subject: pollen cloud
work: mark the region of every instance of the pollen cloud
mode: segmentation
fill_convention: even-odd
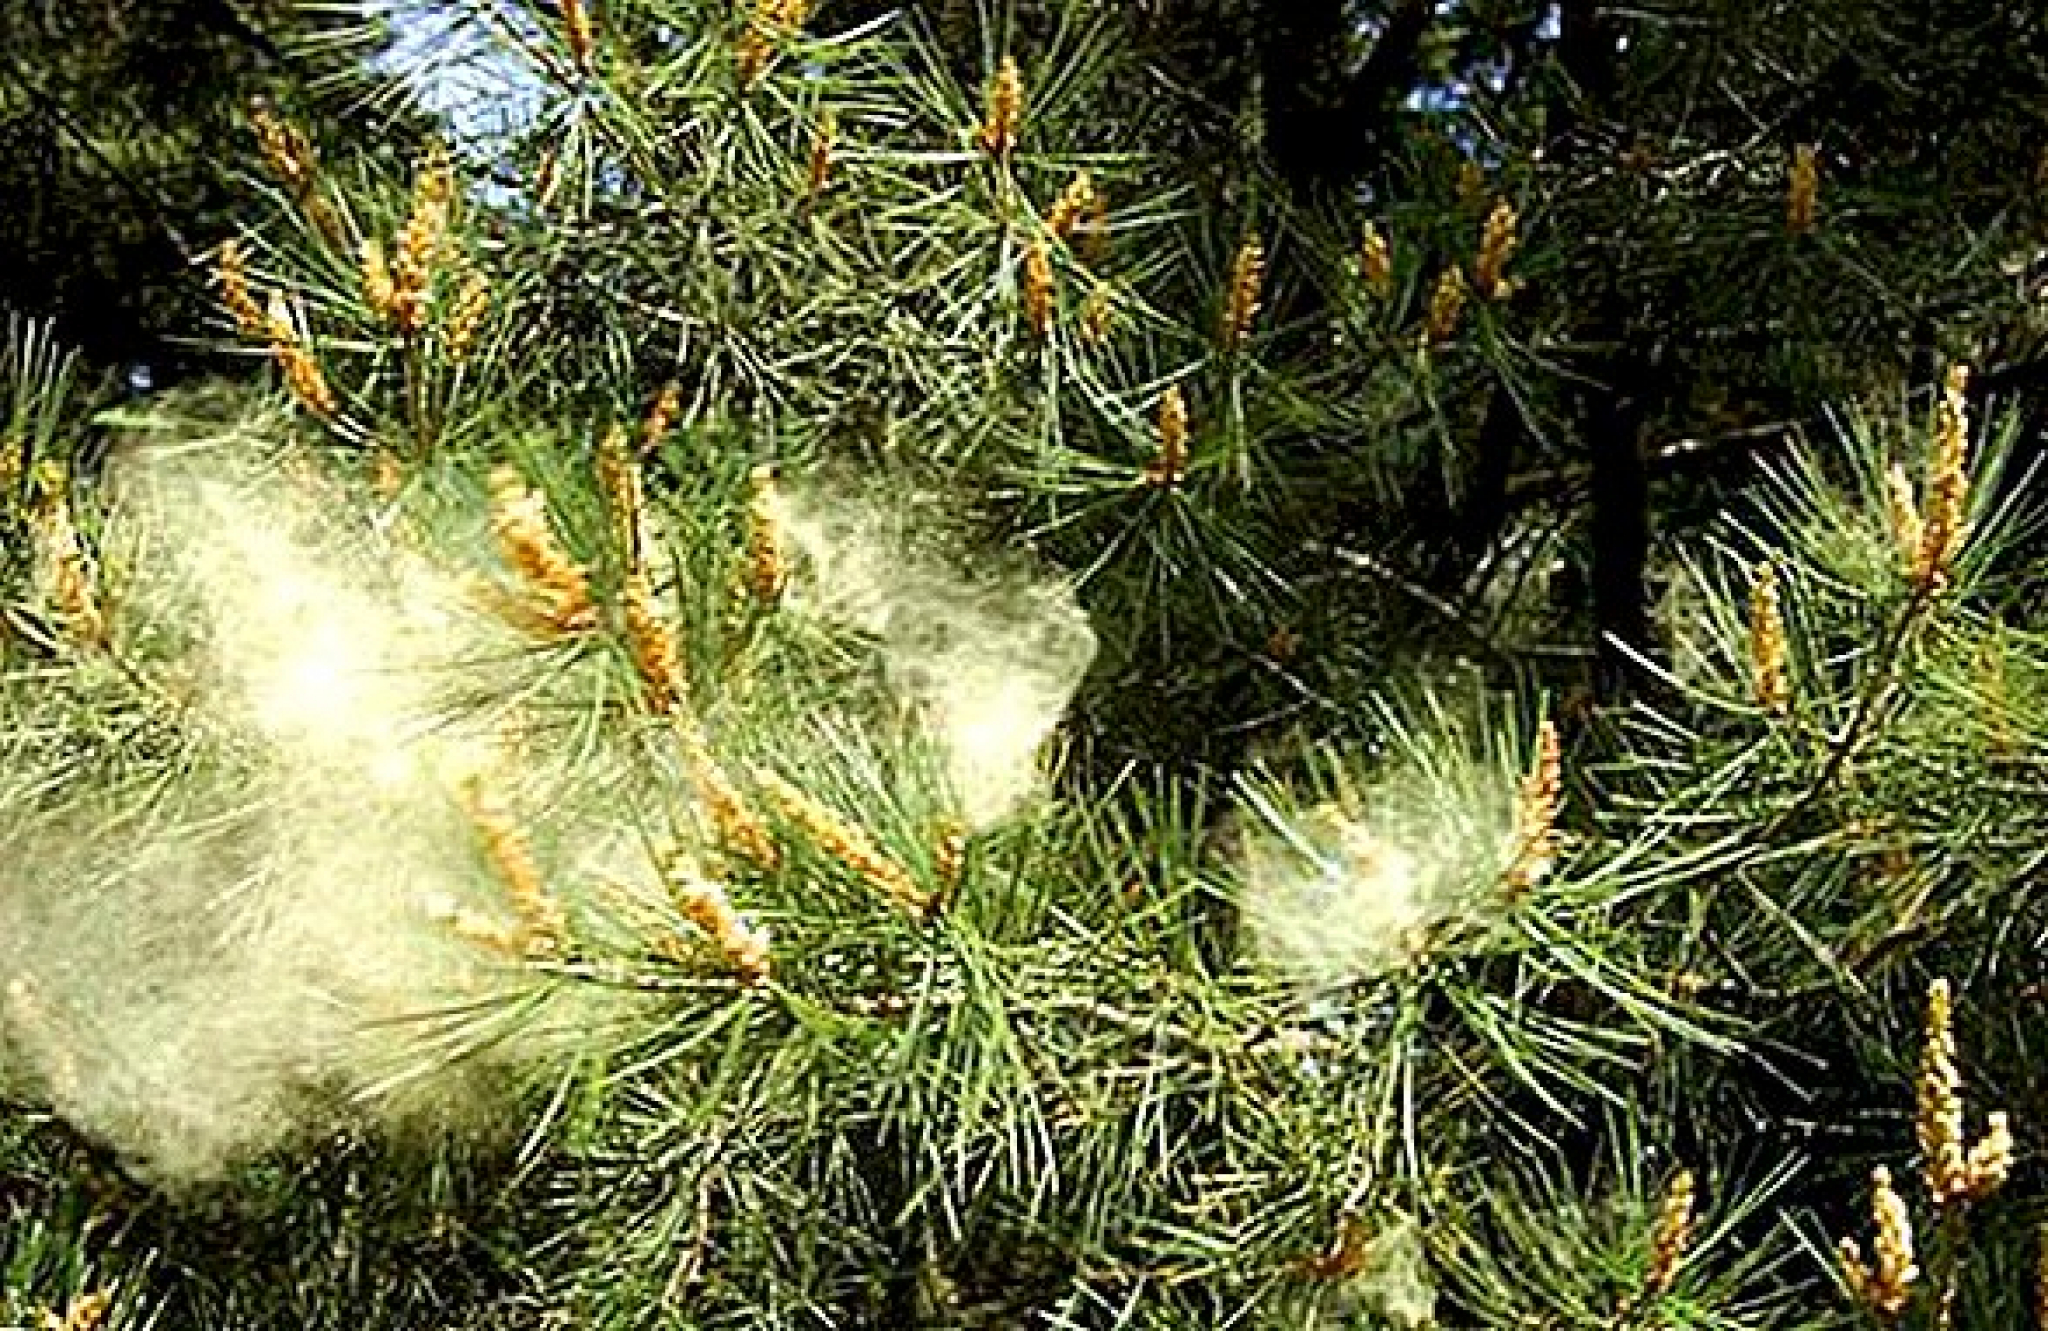
[[[110,483],[112,502],[103,540],[124,660],[154,699],[132,734],[65,740],[66,700],[17,679],[0,700],[15,736],[0,774],[0,975],[5,977],[0,1068],[9,1084],[45,1095],[65,1117],[166,1179],[200,1179],[331,1118],[351,1097],[416,1056],[398,1019],[503,979],[421,906],[430,898],[502,914],[450,786],[490,761],[488,738],[452,724],[444,696],[455,658],[485,646],[489,627],[468,611],[459,583],[379,536],[360,506],[316,477],[209,450],[194,458],[161,455],[125,461]],[[380,1112],[426,1111],[441,1122],[472,1104],[471,1088],[448,1077],[412,1083],[411,1102],[385,1101]]]
[[[946,755],[948,775],[967,822],[979,828],[999,820],[1026,802],[1043,784],[1038,755],[1078,690],[1096,652],[1096,637],[1069,584],[1015,568],[977,567],[950,549],[941,516],[817,488],[791,489],[784,519],[812,571],[792,596],[798,607],[872,634],[879,646],[888,682],[917,710]]]
[[[1336,986],[1396,969],[1425,951],[1437,926],[1453,920],[1485,922],[1503,910],[1505,877],[1517,866],[1516,795],[1513,774],[1476,759],[1437,754],[1428,762],[1409,757],[1391,760],[1365,785],[1344,784],[1338,796],[1301,809],[1263,789],[1252,791],[1253,820],[1241,845],[1242,902],[1248,924],[1263,954],[1278,969],[1314,987]]]

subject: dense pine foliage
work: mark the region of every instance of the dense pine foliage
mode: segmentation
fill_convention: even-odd
[[[0,363],[0,1188],[9,1318],[61,1327],[2048,1327],[2033,1013],[2048,985],[2039,881],[2048,708],[2038,467],[2048,278],[2048,30],[2019,6],[998,0],[417,0],[263,16],[282,54],[220,150],[238,202],[168,282],[207,285],[188,336],[250,374],[117,401],[43,321],[13,317]]]

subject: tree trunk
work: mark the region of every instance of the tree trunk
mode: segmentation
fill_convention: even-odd
[[[1595,690],[1608,699],[1630,693],[1637,671],[1633,654],[1649,654],[1653,649],[1646,572],[1652,534],[1649,481],[1641,444],[1649,368],[1634,358],[1620,354],[1601,367],[1609,382],[1591,387],[1585,406],[1585,430],[1591,468],[1592,602],[1597,633]]]

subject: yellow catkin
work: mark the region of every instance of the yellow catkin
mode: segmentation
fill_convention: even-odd
[[[46,1331],[100,1331],[113,1305],[112,1296],[105,1291],[93,1291],[78,1296],[71,1300],[62,1316],[46,1310],[43,1319]]]
[[[411,211],[399,234],[394,267],[393,321],[403,333],[412,334],[424,328],[440,255],[446,236],[454,194],[453,173],[444,148],[436,145],[416,178]]]
[[[644,492],[636,461],[627,451],[625,431],[616,425],[606,433],[598,447],[595,459],[597,476],[612,520],[614,538],[620,553],[620,567],[630,569],[640,567],[639,539],[644,501]]]
[[[1518,216],[1514,208],[1504,200],[1496,203],[1483,225],[1480,245],[1474,267],[1474,286],[1484,300],[1500,300],[1512,293],[1512,285],[1505,276],[1506,269],[1519,244]]]
[[[1168,387],[1162,395],[1158,411],[1158,449],[1154,459],[1147,467],[1144,476],[1146,483],[1159,488],[1174,488],[1184,477],[1188,461],[1189,413],[1184,395],[1178,384]]]
[[[876,846],[864,831],[816,801],[774,773],[761,768],[756,774],[757,782],[782,815],[805,832],[830,857],[914,919],[924,919],[931,913],[933,898],[921,889],[903,866]]]
[[[1377,298],[1383,300],[1391,296],[1393,289],[1393,256],[1390,242],[1375,224],[1368,222],[1364,229],[1360,250],[1360,270],[1362,279],[1368,291]]]
[[[340,243],[341,231],[339,220],[318,191],[318,157],[310,142],[298,128],[279,117],[266,101],[259,99],[252,104],[251,119],[260,150],[272,172],[293,196],[294,200],[330,245]]]
[[[1968,366],[1958,365],[1950,367],[1938,407],[1926,489],[1926,502],[1921,524],[1921,537],[1914,563],[1914,577],[1920,587],[1937,591],[1945,586],[1954,560],[1968,536],[1965,514],[1969,483],[1965,467],[1969,427],[1965,394],[1969,375]]]
[[[1259,237],[1252,233],[1242,241],[1233,259],[1220,332],[1222,343],[1226,350],[1237,351],[1249,335],[1261,306],[1265,269],[1265,252]]]
[[[811,0],[782,0],[776,16],[781,32],[785,38],[793,38],[798,35],[810,19],[812,7]]]
[[[644,456],[655,452],[665,440],[679,412],[681,404],[681,390],[678,384],[671,382],[663,387],[652,404],[643,422],[640,443],[640,452]]]
[[[1025,94],[1023,77],[1014,56],[1006,56],[988,85],[985,115],[975,134],[975,143],[985,153],[999,159],[1007,158],[1016,146],[1021,125]]]
[[[829,187],[835,168],[838,129],[836,115],[827,109],[821,116],[812,139],[808,161],[806,199],[815,200]]]
[[[1855,1298],[1882,1319],[1893,1320],[1905,1313],[1920,1273],[1915,1261],[1913,1228],[1906,1204],[1893,1187],[1890,1171],[1881,1165],[1872,1172],[1872,1213],[1875,1229],[1874,1264],[1865,1262],[1856,1239],[1843,1237],[1838,1247],[1844,1278]]]
[[[1943,1206],[1961,1194],[1966,1181],[1967,1164],[1965,1150],[1960,1075],[1952,1026],[1951,990],[1947,979],[1936,978],[1929,987],[1920,1064],[1916,1084],[1916,1135],[1922,1154],[1925,1181],[1936,1206]]]
[[[18,499],[24,474],[24,458],[26,451],[26,441],[18,437],[0,436],[0,516],[11,510]]]
[[[44,463],[36,469],[41,492],[34,525],[47,580],[50,601],[67,637],[77,646],[104,650],[110,642],[107,622],[101,608],[91,558],[71,516],[69,478],[57,463]]]
[[[64,505],[52,506],[41,524],[50,577],[51,599],[71,640],[77,645],[97,649],[107,648],[110,638],[106,620],[101,610],[92,568],[83,543]]]
[[[643,698],[650,711],[659,716],[673,716],[687,699],[687,689],[674,637],[656,610],[651,586],[643,568],[630,569],[622,582],[621,599],[625,631],[632,659],[642,681]]]
[[[1033,239],[1025,249],[1021,289],[1022,301],[1027,323],[1034,335],[1042,339],[1049,335],[1052,327],[1055,302],[1055,279],[1047,247],[1043,239]]]
[[[267,102],[258,100],[251,107],[251,123],[257,138],[259,148],[272,173],[289,188],[295,191],[307,188],[317,171],[317,162],[312,147],[298,128],[281,119]]]
[[[585,0],[559,0],[559,5],[564,37],[576,67],[584,73],[590,72],[595,43],[594,25]]]
[[[273,355],[284,375],[289,390],[306,409],[323,418],[331,418],[338,409],[338,403],[317,360],[305,346],[300,336],[296,320],[281,293],[272,291],[266,316],[266,325]]]
[[[1054,236],[1063,240],[1070,238],[1083,221],[1091,215],[1095,206],[1095,190],[1091,176],[1085,171],[1077,174],[1069,183],[1047,211],[1045,218],[1046,229]]]
[[[434,242],[416,216],[400,234],[395,269],[391,321],[403,334],[415,334],[424,327],[433,274],[432,258]]]
[[[765,873],[780,868],[781,856],[768,829],[725,773],[694,724],[679,715],[672,720],[682,745],[694,793],[720,848]]]
[[[275,351],[285,373],[288,385],[295,398],[312,413],[323,418],[331,418],[338,409],[338,403],[317,361],[303,346],[280,344]]]
[[[745,580],[748,589],[757,601],[766,607],[777,603],[788,586],[792,570],[783,504],[773,466],[762,465],[754,468],[750,476],[750,495],[746,511],[745,540],[746,559]]]
[[[734,53],[736,79],[743,90],[752,88],[766,68],[774,46],[757,19],[750,22],[735,42]]]
[[[1539,728],[1532,764],[1520,781],[1516,802],[1513,846],[1503,881],[1510,900],[1520,900],[1545,877],[1553,866],[1561,844],[1556,826],[1562,803],[1562,765],[1560,740],[1554,723],[1546,718]]]
[[[396,322],[398,297],[391,269],[381,244],[374,238],[364,240],[359,253],[359,264],[362,292],[366,304],[378,319],[386,323]]]
[[[1078,323],[1083,340],[1090,345],[1098,345],[1108,340],[1111,333],[1114,310],[1113,289],[1108,281],[1098,280],[1092,284],[1080,310]]]
[[[547,516],[544,495],[528,488],[513,468],[500,465],[490,475],[490,526],[501,557],[519,576],[540,619],[558,633],[580,632],[595,627],[597,616],[586,575],[557,541]]]
[[[1904,565],[1910,574],[1917,566],[1924,536],[1917,495],[1903,465],[1894,462],[1887,471],[1885,496],[1888,525],[1897,547],[1901,552]]]
[[[676,906],[686,918],[712,942],[741,983],[750,986],[764,983],[771,977],[770,932],[749,922],[733,905],[723,887],[698,875],[685,864],[676,861],[665,868],[664,877]]]
[[[1425,345],[1438,345],[1448,340],[1456,330],[1463,312],[1467,297],[1467,287],[1461,271],[1454,266],[1446,269],[1440,276],[1434,288],[1421,339]]]
[[[528,957],[554,956],[563,951],[567,940],[566,916],[547,888],[525,831],[508,810],[487,792],[481,778],[472,777],[464,781],[458,792],[465,812],[484,847],[486,856],[504,888],[520,924],[519,942]]]
[[[1995,1111],[1987,1115],[1987,1127],[1985,1135],[1972,1145],[1967,1157],[1965,1173],[1967,1194],[1973,1200],[1980,1200],[1999,1188],[2009,1177],[2014,1160],[2015,1145],[2008,1116],[2004,1111]]]
[[[779,44],[795,34],[808,21],[810,6],[808,0],[757,0],[747,25],[734,47],[737,78],[743,90],[755,84],[771,62]]]
[[[1783,715],[1790,706],[1791,688],[1787,660],[1787,641],[1778,576],[1775,566],[1767,560],[1757,566],[1750,592],[1749,647],[1753,692],[1758,704],[1771,713]]]
[[[424,328],[434,273],[434,260],[441,239],[438,216],[416,212],[408,221],[399,236],[391,307],[393,323],[404,333],[413,334]]]
[[[1961,1078],[1953,1026],[1952,994],[1948,980],[1939,977],[1930,983],[1924,1029],[1924,1042],[1916,1086],[1915,1134],[1922,1153],[1924,1177],[1931,1198],[1938,1209],[1983,1198],[2000,1187],[2008,1175],[2013,1161],[2013,1143],[2008,1116],[2000,1111],[1988,1115],[1986,1135],[1973,1145],[1966,1142]]]
[[[1939,978],[1930,983],[1920,1066],[1916,1082],[1916,1137],[1921,1150],[1926,1186],[1937,1209],[1980,1199],[1999,1188],[2010,1173],[2014,1148],[2008,1116],[2001,1111],[1988,1115],[1986,1134],[1974,1144],[1966,1143],[1961,1078],[1953,1026],[1952,996],[1948,980]]]
[[[1683,1263],[1694,1234],[1696,1195],[1695,1177],[1690,1170],[1682,1170],[1673,1178],[1666,1191],[1652,1236],[1651,1252],[1645,1276],[1645,1292],[1652,1297],[1661,1296],[1670,1290]]]
[[[1800,144],[1794,148],[1787,173],[1786,218],[1788,231],[1796,235],[1809,233],[1816,227],[1819,186],[1819,163],[1816,148],[1809,144]]]
[[[238,239],[230,238],[221,243],[218,252],[215,276],[221,291],[223,303],[234,319],[238,329],[245,338],[266,337],[269,325],[252,292],[245,253]]]
[[[448,353],[458,363],[465,361],[473,350],[479,333],[490,309],[491,291],[489,284],[480,274],[472,272],[467,275],[455,298],[447,320],[446,337]]]

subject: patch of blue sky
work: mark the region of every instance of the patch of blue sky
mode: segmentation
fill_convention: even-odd
[[[530,126],[546,102],[547,86],[527,59],[509,44],[519,39],[541,39],[528,16],[519,7],[494,0],[364,0],[386,22],[393,40],[373,63],[403,80],[424,108],[444,121],[455,147],[466,157],[488,160],[498,155],[503,145]]]
[[[1487,157],[1484,146],[1460,114],[1468,109],[1476,89],[1499,94],[1506,86],[1511,70],[1506,58],[1475,65],[1462,77],[1414,88],[1403,101],[1407,110],[1445,118],[1445,128],[1454,143],[1479,158]],[[1534,35],[1539,43],[1547,44],[1560,39],[1562,32],[1561,4],[1548,4],[1538,19]],[[1442,16],[1458,10],[1463,0],[1437,0],[1434,11]]]

